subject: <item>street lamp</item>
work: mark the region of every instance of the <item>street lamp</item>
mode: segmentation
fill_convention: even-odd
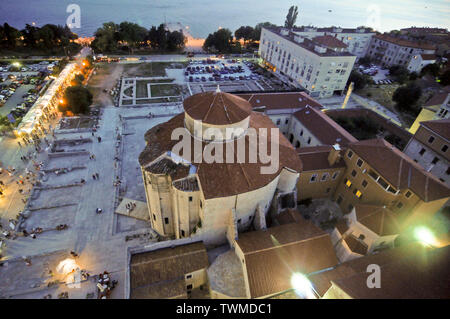
[[[427,228],[423,226],[419,226],[421,227],[417,227],[414,231],[414,237],[425,246],[432,246],[436,245],[437,242],[435,237],[433,233]]]
[[[305,275],[304,275],[300,273],[294,273],[291,278],[291,284],[296,293],[300,296],[306,299],[315,299],[317,298],[315,294],[319,295],[315,291],[312,284]]]

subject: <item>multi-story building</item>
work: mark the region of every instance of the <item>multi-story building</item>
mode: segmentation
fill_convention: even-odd
[[[410,158],[383,139],[374,139],[355,142],[348,145],[347,149],[342,155],[347,168],[333,197],[340,206],[344,213],[350,213],[357,204],[365,204],[385,206],[399,216],[399,221],[405,227],[413,223],[423,221],[432,216],[443,206],[450,196],[450,189],[436,177],[424,169]]]
[[[307,37],[299,35],[292,31],[284,28],[263,28],[261,32],[259,51],[263,64],[296,87],[305,89],[311,97],[328,97],[334,94],[341,94],[345,88],[347,81],[356,59],[356,56],[348,52],[346,44],[335,37],[330,35],[316,36],[311,39]]]
[[[327,27],[323,28],[319,28],[308,26],[303,26],[301,27],[297,27],[292,30],[292,32],[298,35],[312,39],[318,36],[322,36],[327,35],[332,36],[336,38],[346,44],[349,52],[357,56],[358,59],[365,56],[369,47],[372,36],[376,33],[370,28],[363,27],[353,28]]]
[[[427,65],[435,63],[437,59],[436,55],[432,54],[420,54],[418,55],[414,55],[411,59],[407,67],[407,68],[410,72],[414,72],[418,73]]]
[[[448,186],[450,187],[450,119],[444,119],[442,120],[437,120],[421,122],[419,128],[406,146],[404,152],[407,155],[420,165],[427,171],[433,174]]]
[[[442,92],[436,94],[429,99],[423,106],[421,111],[412,125],[409,130],[410,133],[414,134],[419,127],[421,122],[433,120],[444,119],[450,118],[450,93],[446,92]]]
[[[282,209],[296,206],[296,185],[301,167],[301,163],[293,147],[281,133],[278,138],[272,138],[271,130],[277,128],[268,117],[259,112],[253,112],[251,104],[245,99],[219,91],[196,94],[184,100],[184,112],[163,123],[152,128],[145,135],[147,145],[139,158],[143,176],[152,228],[167,238],[183,238],[195,235],[209,245],[224,243],[232,232],[245,230],[268,214],[271,209]],[[264,143],[268,150],[276,147],[279,151],[279,157],[274,159],[274,169],[266,170],[271,164],[262,162],[261,148],[257,147],[259,142]],[[174,132],[179,132],[186,140],[184,145],[193,149],[176,148],[180,141],[171,139]],[[265,141],[259,139],[265,131],[271,137]],[[257,143],[248,133],[255,131]],[[212,160],[205,155],[215,153]]]
[[[371,57],[375,61],[383,66],[389,67],[395,65],[401,65],[407,67],[413,59],[417,59],[418,56],[422,54],[434,54],[436,50],[436,46],[428,42],[420,40],[410,40],[386,34],[379,34],[372,37],[370,45],[367,52],[367,56]]]

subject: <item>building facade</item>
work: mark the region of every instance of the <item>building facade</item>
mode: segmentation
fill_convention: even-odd
[[[438,120],[421,122],[419,128],[407,145],[404,152],[427,171],[431,173],[448,186],[450,187],[450,119],[444,119],[442,120]]]
[[[450,93],[446,92],[442,92],[436,94],[429,99],[423,106],[421,111],[412,125],[409,130],[413,135],[419,127],[421,122],[442,119],[446,119],[450,118]]]
[[[275,28],[271,29],[263,28],[261,34],[259,53],[262,59],[262,63],[274,72],[274,73],[283,77],[294,86],[305,89],[311,97],[328,97],[334,94],[341,94],[345,88],[347,81],[356,59],[356,56],[348,52],[346,44],[331,35],[317,36],[311,39],[297,34],[295,32],[282,28]]]
[[[436,46],[428,42],[417,40],[408,40],[396,37],[386,34],[380,34],[372,37],[370,45],[367,52],[367,56],[371,58],[382,66],[389,67],[395,65],[401,65],[407,67],[411,62],[413,60],[417,59],[419,55],[424,54],[433,55],[436,50]]]
[[[372,36],[376,34],[372,29],[364,27],[352,28],[329,27],[323,28],[319,28],[308,26],[301,26],[303,27],[295,28],[292,30],[295,34],[312,39],[315,37],[328,35],[336,38],[346,44],[349,52],[357,56],[358,59],[365,56],[369,47]]]
[[[253,112],[251,104],[244,99],[231,94],[216,91],[194,95],[184,100],[185,112],[176,116],[167,122],[154,127],[146,133],[147,146],[139,158],[142,170],[152,228],[165,237],[178,239],[197,235],[208,245],[220,244],[226,241],[229,230],[244,231],[259,220],[255,216],[266,215],[272,210],[296,207],[296,186],[301,167],[301,163],[294,149],[282,134],[272,139],[272,131],[279,132],[277,128],[268,117],[258,112]],[[271,137],[267,142],[268,151],[275,147],[279,149],[279,163],[275,170],[264,174],[264,169],[270,165],[261,161],[260,150],[249,133],[255,131],[257,141],[266,130]],[[172,140],[172,134],[177,129],[194,151],[176,147],[179,141]],[[222,158],[222,163],[218,157],[220,152],[233,155],[231,160]],[[238,161],[238,153],[243,150],[245,162]],[[205,154],[214,154],[214,161],[205,158]],[[227,128],[238,128],[229,134]],[[255,159],[252,163],[250,156]]]

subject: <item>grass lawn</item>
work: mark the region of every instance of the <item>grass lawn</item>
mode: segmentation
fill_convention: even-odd
[[[382,85],[378,86],[376,85],[372,86],[368,86],[364,89],[355,91],[355,93],[363,97],[368,98],[384,106],[393,112],[397,112],[395,109],[395,102],[392,101],[392,97],[395,91],[400,85],[398,84],[392,84],[390,85]]]
[[[175,63],[169,62],[147,62],[145,63],[127,64],[123,64],[124,68],[123,76],[130,77],[149,77],[166,76],[165,68],[173,68],[175,64],[180,65],[187,65],[187,63],[183,63],[179,62]]]
[[[178,97],[174,97],[168,98],[161,97],[161,98],[148,99],[136,100],[136,104],[147,104],[158,103],[177,102],[181,101],[182,100]]]
[[[180,95],[180,89],[178,85],[168,84],[158,84],[156,85],[151,85],[151,96],[153,97],[174,96]]]

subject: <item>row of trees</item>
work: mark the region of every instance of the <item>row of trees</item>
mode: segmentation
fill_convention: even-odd
[[[226,28],[222,28],[215,32],[208,35],[203,46],[204,50],[209,52],[232,53],[242,53],[242,48],[241,43],[238,41],[243,40],[245,48],[249,49],[257,46],[257,41],[259,41],[261,35],[261,31],[262,27],[275,27],[275,25],[269,22],[258,23],[255,27],[247,26],[242,26],[237,29],[234,33],[234,38],[232,31]]]
[[[141,48],[152,49],[160,51],[175,51],[183,49],[187,40],[181,31],[173,31],[173,32],[166,30],[165,25],[153,26],[149,29],[147,29],[135,23],[129,22],[123,22],[119,24],[112,22],[107,22],[95,32],[95,40],[92,42],[91,46],[95,51],[104,53],[116,51],[122,49],[127,49],[132,53],[137,49]]]
[[[217,31],[208,35],[203,46],[203,50],[211,52],[228,53],[242,53],[242,48],[241,43],[238,41],[243,40],[245,49],[250,49],[256,46],[261,36],[261,29],[264,27],[268,28],[277,26],[269,22],[258,23],[255,27],[247,26],[242,26],[235,30],[233,39],[233,33],[228,29],[220,29]],[[290,29],[294,27],[298,14],[298,6],[291,6],[286,17],[285,23],[285,27]]]
[[[49,54],[62,52],[67,55],[74,54],[79,50],[80,46],[72,41],[79,37],[66,26],[47,24],[41,27],[37,27],[32,25],[26,24],[25,29],[19,30],[11,26],[7,22],[2,25],[0,25],[0,48],[4,50],[18,51],[23,50],[30,52],[37,50],[50,53]]]

